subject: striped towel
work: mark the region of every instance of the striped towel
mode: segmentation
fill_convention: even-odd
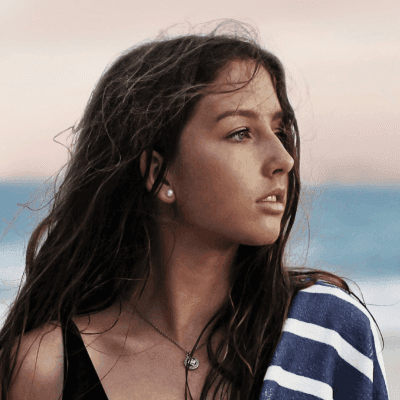
[[[293,302],[283,329],[283,334],[264,379],[260,400],[313,400],[317,399],[362,400],[389,400],[382,354],[382,348],[377,328],[372,318],[361,304],[343,290],[331,285],[318,281],[315,285],[299,292]]]

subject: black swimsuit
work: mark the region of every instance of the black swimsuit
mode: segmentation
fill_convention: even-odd
[[[87,351],[77,327],[72,320],[65,329],[63,325],[64,351],[64,385],[63,400],[109,400],[105,392]],[[67,371],[67,364],[68,366],[68,374]]]

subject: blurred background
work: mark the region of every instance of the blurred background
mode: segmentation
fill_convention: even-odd
[[[298,118],[302,141],[301,174],[304,186],[299,213],[288,251],[290,264],[322,268],[348,278],[356,294],[362,293],[369,309],[376,319],[385,340],[384,357],[391,398],[400,400],[400,103],[400,6],[397,0],[352,0],[314,0],[288,1],[280,0],[241,2],[204,0],[200,2],[176,0],[123,1],[85,0],[3,0],[0,12],[0,116],[1,120],[0,175],[0,313],[3,318],[13,299],[24,269],[24,252],[31,232],[47,209],[32,214],[23,204],[36,198],[45,199],[43,182],[58,172],[68,159],[69,130],[54,138],[78,121],[93,89],[105,68],[124,50],[158,35],[160,31],[168,28],[171,35],[189,32],[190,26],[224,18],[234,18],[258,28],[262,45],[279,57],[287,69],[289,95]],[[45,202],[30,204],[34,208],[45,207]]]

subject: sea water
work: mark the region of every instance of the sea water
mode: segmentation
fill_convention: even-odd
[[[347,278],[358,295],[362,294],[369,308],[383,331],[400,332],[400,186],[345,186],[324,184],[316,186],[304,185],[296,219],[287,251],[287,264],[293,266],[302,266],[326,270]],[[0,317],[3,316],[14,297],[24,269],[26,247],[28,242],[29,236],[39,220],[45,216],[51,204],[52,187],[44,185],[42,181],[25,183],[0,183]],[[31,212],[28,207],[42,210]],[[361,288],[361,294],[355,285]]]

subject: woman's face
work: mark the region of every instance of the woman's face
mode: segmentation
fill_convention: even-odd
[[[169,173],[170,184],[174,191],[178,222],[196,229],[207,238],[228,246],[233,244],[264,245],[272,243],[279,237],[280,225],[287,197],[288,174],[293,167],[294,161],[285,149],[278,137],[281,126],[280,115],[282,110],[269,75],[262,66],[257,75],[249,85],[233,93],[221,94],[208,94],[198,104],[194,114],[186,126],[182,134],[177,156],[170,168]],[[232,61],[222,71],[215,82],[221,90],[229,90],[240,86],[236,82],[244,81],[251,76],[253,64],[247,61]],[[268,194],[277,189],[281,189],[276,198],[272,197],[264,201]]]

